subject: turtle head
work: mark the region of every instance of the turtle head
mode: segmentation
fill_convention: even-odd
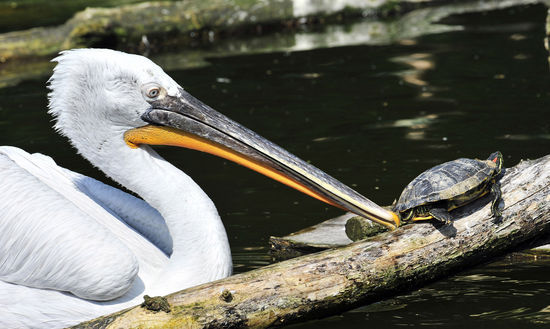
[[[492,161],[493,162],[497,165],[496,174],[495,176],[500,174],[502,169],[503,161],[503,157],[500,151],[496,151],[489,156],[488,160]]]

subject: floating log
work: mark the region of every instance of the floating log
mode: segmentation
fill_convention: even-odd
[[[435,226],[430,223],[411,224],[346,246],[296,258],[192,288],[166,296],[172,312],[153,312],[139,306],[81,324],[74,328],[235,328],[263,328],[332,315],[357,306],[410,290],[506,252],[550,231],[550,155],[534,161],[523,161],[511,169],[507,169],[501,181],[503,194],[502,217],[498,222],[491,215],[489,198],[482,198],[453,212],[454,222],[451,226]]]

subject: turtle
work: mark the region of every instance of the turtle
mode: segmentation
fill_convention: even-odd
[[[503,160],[502,154],[498,151],[491,154],[487,160],[461,158],[438,165],[427,170],[419,175],[406,186],[394,207],[394,211],[399,214],[402,220],[406,221],[410,220],[417,221],[435,219],[447,224],[453,222],[449,211],[462,206],[490,192],[493,196],[491,208],[492,214],[496,219],[502,215],[499,206],[501,195],[500,185],[496,181],[502,170]]]

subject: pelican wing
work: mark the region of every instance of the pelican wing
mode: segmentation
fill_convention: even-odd
[[[113,215],[114,211],[108,211],[98,204],[78,187],[52,159],[39,155],[31,155],[19,149],[11,147],[0,147],[0,197],[4,201],[0,217],[0,280],[30,287],[68,291],[82,298],[97,300],[106,300],[116,298],[128,291],[136,277],[140,267],[146,267],[146,276],[155,266],[162,266],[166,259],[164,253]],[[140,257],[145,257],[148,261],[143,261]]]

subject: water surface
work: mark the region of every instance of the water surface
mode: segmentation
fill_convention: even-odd
[[[307,50],[209,58],[204,65],[196,68],[172,70],[167,72],[191,93],[211,106],[329,173],[380,204],[390,204],[412,178],[433,165],[460,157],[484,158],[497,149],[505,155],[505,166],[513,166],[522,158],[536,158],[550,153],[550,135],[548,54],[543,45],[546,8],[541,5],[449,17],[443,23],[462,30],[431,35],[388,45],[359,45]],[[520,262],[505,258],[495,263],[483,265],[416,291],[323,320],[294,325],[299,328],[366,327],[440,326],[462,328],[550,327],[548,291],[549,261]],[[267,242],[270,235],[284,235],[340,214],[337,210],[245,169],[211,156],[181,149],[161,148],[160,153],[195,179],[216,203],[229,235],[236,273],[268,264]],[[61,165],[113,184],[78,156],[65,140],[53,133],[51,119],[46,113],[46,77],[39,77],[0,89],[0,144],[18,146],[30,152],[40,152],[51,156]],[[172,56],[186,56],[184,52]]]

